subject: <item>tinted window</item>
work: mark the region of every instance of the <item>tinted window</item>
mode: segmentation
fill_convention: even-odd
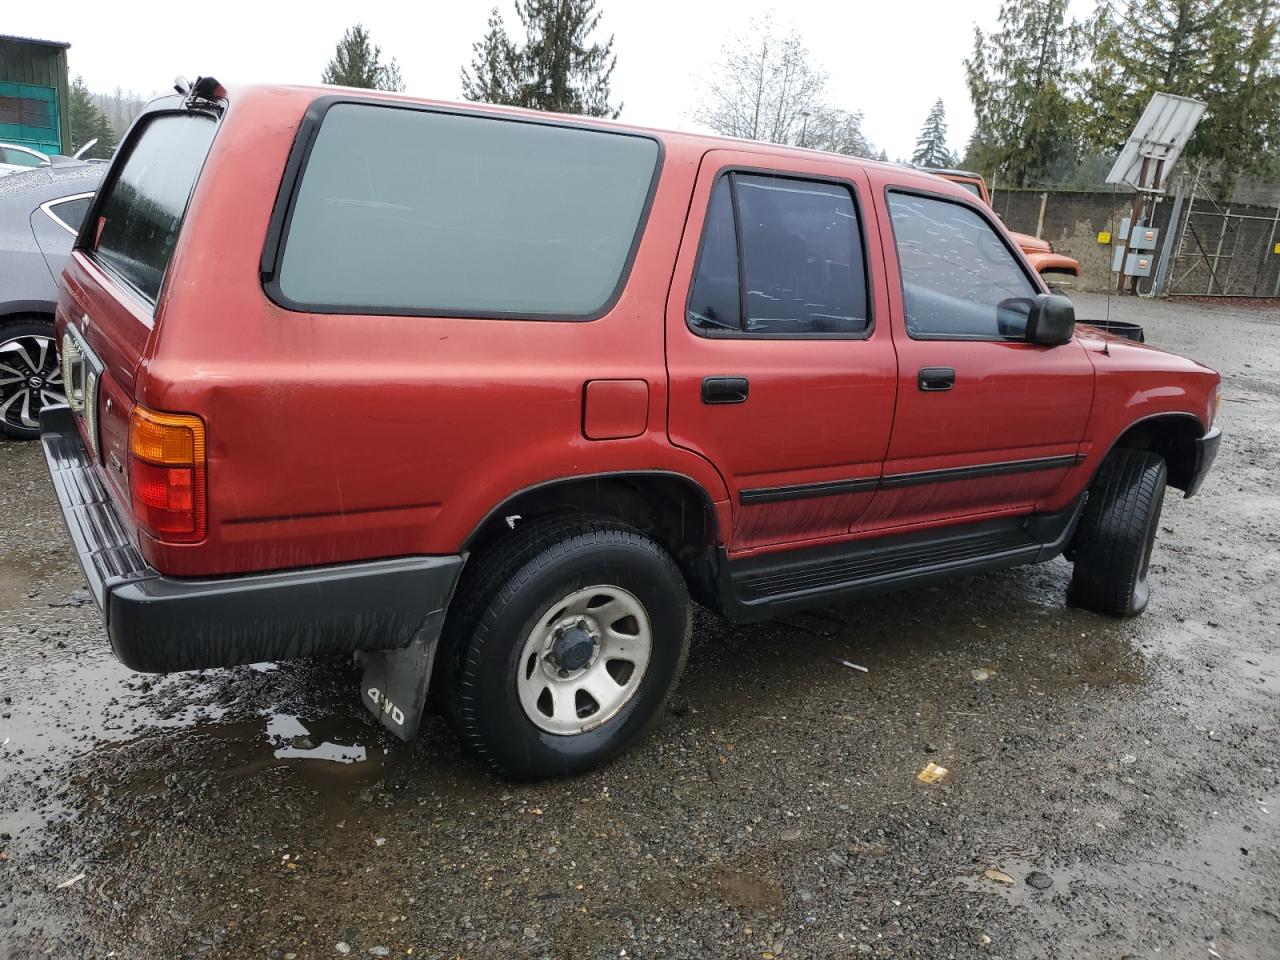
[[[658,144],[649,138],[525,122],[341,103],[327,111],[298,188],[279,271],[279,291],[294,303],[380,311],[587,316],[600,312],[618,287],[637,235],[658,157]]]
[[[981,216],[963,204],[932,198],[895,193],[888,196],[901,273],[908,332],[912,337],[954,339],[1018,339],[1024,335],[1028,303],[1038,292],[994,229]]]
[[[846,188],[831,184],[749,175],[735,175],[741,220],[747,332],[778,333],[862,333],[867,327],[865,276],[859,232],[851,195]]]
[[[717,180],[713,189],[705,226],[697,274],[692,288],[688,314],[690,323],[696,328],[704,330],[741,330],[740,289],[737,246],[730,178],[726,176]]]
[[[964,189],[977,199],[981,200],[982,196],[979,187],[976,183],[969,181],[953,181]]]
[[[50,212],[68,229],[73,233],[78,233],[88,209],[92,198],[87,196],[70,200],[62,201],[48,205]]]
[[[836,184],[734,172],[720,179],[713,190],[689,307],[689,324],[700,333],[728,329],[741,333],[780,336],[863,335],[868,329],[866,274],[857,214],[849,189]]]
[[[216,127],[214,120],[197,114],[160,115],[148,121],[131,147],[117,176],[98,209],[99,223],[96,257],[150,301],[155,301],[176,243],[189,197],[209,149]]]

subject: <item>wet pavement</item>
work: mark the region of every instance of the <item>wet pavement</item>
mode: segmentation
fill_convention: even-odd
[[[1149,339],[1223,370],[1225,440],[1215,472],[1198,498],[1168,497],[1152,567],[1153,601],[1143,617],[1121,623],[1064,606],[1069,567],[1062,560],[740,628],[700,613],[688,670],[669,714],[652,736],[610,767],[569,781],[521,787],[493,779],[465,757],[439,717],[410,745],[391,740],[362,710],[353,669],[341,661],[272,664],[160,678],[133,674],[115,661],[69,551],[37,447],[0,441],[0,958],[620,957],[1259,958],[1280,957],[1280,406],[1280,311],[1125,301],[1111,304],[1111,317],[1145,323]],[[1079,296],[1080,316],[1103,316],[1103,298]],[[915,777],[931,761],[950,771],[930,786]]]

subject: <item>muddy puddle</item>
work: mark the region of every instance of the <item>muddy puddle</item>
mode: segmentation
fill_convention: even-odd
[[[50,651],[9,674],[3,689],[3,717],[0,721],[0,777],[27,800],[0,811],[0,830],[21,842],[49,824],[98,808],[102,803],[162,794],[180,779],[209,783],[242,780],[269,773],[282,774],[304,788],[340,803],[345,793],[386,775],[396,745],[366,716],[351,692],[357,674],[345,664],[259,665],[227,671],[208,671],[160,678],[133,673],[113,659],[104,639],[100,648],[77,652],[55,641]]]

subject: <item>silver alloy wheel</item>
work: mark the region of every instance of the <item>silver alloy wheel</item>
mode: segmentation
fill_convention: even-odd
[[[632,593],[616,585],[599,585],[578,590],[552,605],[527,636],[518,664],[517,692],[526,716],[539,728],[555,735],[574,735],[592,730],[616,715],[636,695],[652,653],[653,634],[651,621],[643,605]]]
[[[30,430],[39,428],[39,413],[44,406],[65,403],[62,374],[52,337],[29,334],[14,337],[0,342],[0,421],[12,427]]]

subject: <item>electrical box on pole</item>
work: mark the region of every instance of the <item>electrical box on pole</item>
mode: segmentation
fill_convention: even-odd
[[[1156,204],[1163,193],[1173,167],[1190,139],[1206,108],[1204,101],[1165,93],[1155,93],[1106,178],[1107,183],[1130,186],[1136,191],[1130,216],[1114,241],[1125,251],[1149,251],[1155,248],[1159,233],[1151,224]],[[1119,265],[1117,290],[1123,290],[1126,278],[1130,279],[1130,292],[1136,292],[1138,278],[1151,274],[1151,256],[1122,255],[1119,250],[1112,263]],[[1171,223],[1166,236],[1172,236],[1176,225]]]

